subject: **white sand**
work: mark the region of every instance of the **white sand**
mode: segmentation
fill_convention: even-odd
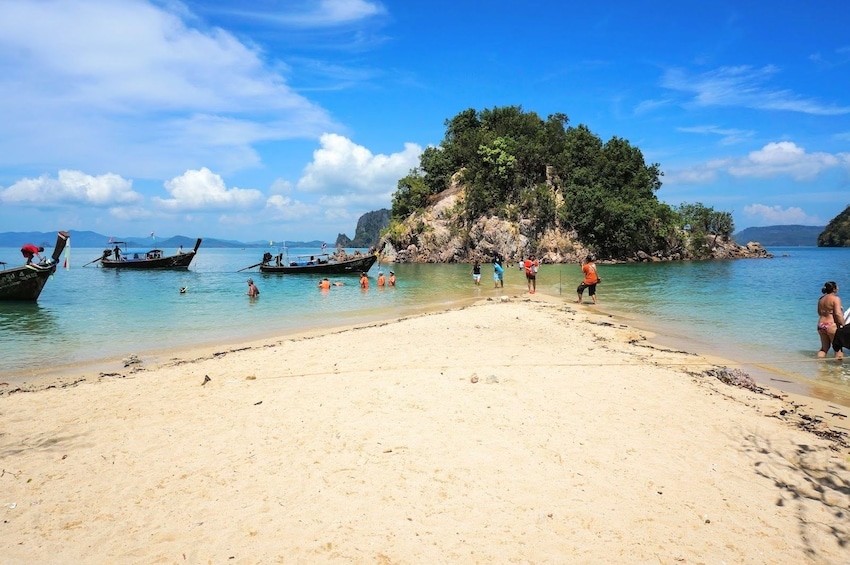
[[[85,382],[66,388],[42,388],[0,396],[0,552],[1,563],[835,563],[850,564],[850,451],[796,426],[810,406],[797,409],[789,402],[693,375],[711,366],[704,358],[650,346],[638,331],[618,324],[600,326],[587,307],[571,308],[537,295],[401,320],[263,342],[221,355],[186,352],[184,359],[108,377],[82,372]]]

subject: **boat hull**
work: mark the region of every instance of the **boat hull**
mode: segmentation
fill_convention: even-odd
[[[355,274],[368,271],[374,264],[377,260],[376,256],[372,254],[343,261],[323,263],[314,265],[280,266],[264,264],[259,267],[260,273],[277,274],[320,274],[324,275]]]
[[[44,266],[30,265],[0,271],[0,301],[36,301],[50,276],[56,271],[56,265]]]
[[[56,271],[59,258],[65,247],[69,236],[67,232],[59,232],[51,259],[35,264],[31,264],[0,271],[0,301],[14,301],[33,302],[37,300],[51,275]]]

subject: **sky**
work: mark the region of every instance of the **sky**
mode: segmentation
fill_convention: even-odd
[[[545,117],[564,112],[571,126],[585,125],[603,140],[620,137],[641,149],[647,164],[658,163],[664,174],[658,198],[672,205],[698,202],[733,214],[736,228],[783,224],[824,225],[850,204],[850,4],[835,1],[707,2],[612,0],[607,2],[391,0],[1,0],[0,5],[0,231],[90,230],[113,236],[174,235],[253,241],[334,241],[340,232],[352,237],[360,215],[389,206],[398,181],[418,165],[420,152],[443,141],[446,121],[463,111],[516,105]]]

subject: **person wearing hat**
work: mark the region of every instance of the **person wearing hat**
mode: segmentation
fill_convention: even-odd
[[[388,285],[394,287],[396,284],[396,277],[394,271],[389,271],[390,276],[389,277]]]
[[[377,283],[378,287],[384,287],[386,283],[386,279],[384,275],[380,270],[378,274]]]
[[[247,279],[248,289],[246,294],[250,297],[254,298],[259,296],[260,293],[252,278]]]
[[[37,256],[41,260],[40,252],[44,252],[44,248],[40,246],[36,246],[32,244],[26,244],[21,247],[21,252],[23,256],[26,260],[27,265],[31,264],[34,256]]]

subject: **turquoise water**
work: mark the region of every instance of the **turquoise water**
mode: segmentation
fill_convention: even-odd
[[[370,270],[371,288],[362,292],[356,276],[333,277],[347,284],[324,292],[317,290],[318,276],[266,275],[237,269],[258,263],[264,249],[202,249],[188,271],[132,272],[81,266],[100,255],[100,249],[72,249],[71,270],[59,270],[46,286],[37,304],[0,303],[0,373],[6,380],[43,364],[61,365],[190,345],[245,340],[280,332],[416,313],[427,307],[437,308],[462,304],[476,298],[520,293],[526,288],[523,274],[516,268],[505,270],[505,290],[494,290],[491,267],[484,265],[481,287],[473,286],[470,265],[392,265],[399,279],[399,287],[379,290],[374,282],[379,268],[387,272],[388,265],[376,265]],[[817,396],[839,400],[850,399],[850,363],[818,362],[813,356],[820,344],[815,329],[815,303],[826,280],[850,286],[850,249],[772,248],[774,259],[640,264],[600,265],[599,308],[690,345],[689,350],[712,353],[811,383]],[[538,291],[572,301],[581,275],[578,265],[543,265],[538,276]],[[253,277],[262,294],[254,302],[244,295],[247,277]],[[0,259],[12,265],[21,262],[18,249],[0,248]],[[320,250],[291,250],[293,253],[316,253]],[[189,292],[180,295],[179,288],[186,286]]]

